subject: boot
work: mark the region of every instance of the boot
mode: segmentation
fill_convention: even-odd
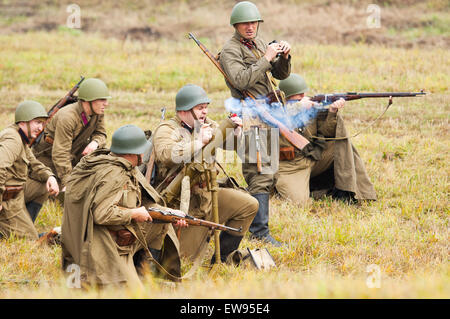
[[[281,243],[276,240],[270,235],[269,230],[269,193],[259,193],[251,195],[258,200],[259,204],[259,208],[257,213],[251,225],[250,226],[249,231],[252,233],[251,238],[254,239],[269,243],[276,247],[280,247]]]
[[[352,204],[356,204],[359,202],[358,201],[355,197],[353,192],[346,191],[335,188],[333,188],[329,193],[333,199],[342,201],[347,204],[351,205]]]
[[[226,262],[228,255],[239,248],[240,243],[243,238],[243,236],[235,236],[223,231],[220,235],[219,237],[220,247],[220,258],[222,263]],[[216,258],[215,254],[214,254],[211,260],[211,264],[215,264]]]
[[[41,208],[42,208],[42,204],[37,203],[33,201],[26,203],[26,207],[31,218],[33,223],[34,223],[38,215]]]

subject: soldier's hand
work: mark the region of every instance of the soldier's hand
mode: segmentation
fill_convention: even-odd
[[[2,209],[2,205],[0,205],[0,212]]]
[[[213,130],[210,126],[210,124],[203,124],[201,128],[200,129],[200,139],[203,145],[204,145],[208,144],[211,139],[213,134]]]
[[[345,102],[346,101],[342,98],[340,98],[340,99],[332,103],[329,107],[329,112],[335,113],[339,111],[337,110],[344,108]]]
[[[152,220],[152,219],[146,208],[143,206],[142,206],[138,208],[131,209],[131,218],[137,222],[151,222]]]
[[[54,176],[50,176],[47,181],[46,184],[46,188],[50,195],[52,195],[57,196],[59,193],[59,186],[57,181],[55,177]]]
[[[317,103],[316,103],[310,100],[310,98],[305,96],[297,103],[299,103],[301,108],[310,109]]]
[[[289,58],[290,50],[291,52],[291,47],[289,43],[285,41],[280,41],[280,49],[282,50],[283,56],[286,60],[287,59]]]
[[[90,154],[90,153],[98,148],[98,143],[95,141],[93,141],[89,143],[83,151],[82,154],[84,156]]]
[[[264,57],[270,62],[276,57],[278,53],[283,53],[279,43],[273,43],[269,45],[268,44]]]

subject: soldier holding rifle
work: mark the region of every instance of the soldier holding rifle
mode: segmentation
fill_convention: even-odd
[[[152,206],[157,209],[170,210],[159,205],[163,203],[161,197],[147,182],[144,177],[136,168],[142,161],[142,156],[149,143],[141,129],[133,125],[125,125],[116,130],[112,137],[111,149],[99,149],[82,158],[66,181],[67,185],[62,226],[62,239],[63,269],[73,264],[79,265],[83,283],[104,285],[122,283],[139,286],[141,282],[138,273],[143,256],[157,261],[172,271],[165,273],[175,280],[180,276],[180,263],[178,255],[178,242],[174,233],[167,223],[151,223],[152,219],[148,211]],[[183,220],[176,223],[181,227],[187,226]],[[180,211],[175,211],[176,215],[185,215]]]
[[[358,200],[367,199],[372,200],[376,199],[376,194],[373,186],[366,172],[365,166],[356,149],[348,138],[342,117],[337,112],[345,106],[345,100],[341,97],[331,104],[324,110],[318,111],[305,127],[296,128],[297,131],[311,141],[309,148],[300,151],[284,141],[280,141],[280,155],[279,174],[275,189],[281,196],[301,205],[308,203],[310,195],[310,189],[315,190],[315,198],[324,195],[329,195],[336,199],[344,200],[349,203],[354,203]],[[299,74],[291,74],[288,78],[280,81],[279,86],[286,96],[286,107],[289,111],[290,106],[297,105],[300,112],[308,112],[316,104],[305,97],[308,87],[304,79]]]
[[[218,220],[214,222],[242,230],[241,232],[233,231],[221,231],[220,236],[220,261],[225,261],[229,254],[238,249],[243,236],[248,229],[257,211],[258,202],[244,191],[231,188],[214,187],[214,178],[216,171],[216,163],[214,159],[208,162],[202,160],[196,161],[197,157],[202,157],[207,153],[206,148],[212,145],[213,140],[220,148],[225,143],[217,135],[218,124],[207,117],[210,100],[204,90],[196,85],[188,84],[181,88],[176,95],[176,116],[160,124],[155,130],[153,139],[155,156],[155,162],[157,169],[156,188],[167,201],[169,207],[179,208],[179,192],[175,191],[171,194],[171,186],[183,172],[190,173],[190,182],[191,200],[188,206],[189,214],[199,219],[213,221],[213,214],[212,210],[215,206],[213,202],[215,190],[217,197]],[[189,227],[181,230],[180,237],[181,255],[194,259],[201,256],[208,240],[209,232],[206,227]],[[240,118],[234,117],[223,122],[229,124],[233,134],[240,132],[239,126],[242,122]]]

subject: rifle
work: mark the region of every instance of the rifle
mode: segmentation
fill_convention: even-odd
[[[212,230],[216,230],[242,232],[242,227],[238,228],[235,228],[220,224],[201,219],[192,216],[187,214],[184,216],[179,214],[175,211],[170,211],[152,207],[146,208],[153,220],[167,223],[175,223],[181,220],[185,220],[188,225],[195,226],[201,226],[206,227]]]
[[[78,100],[75,96],[74,98],[73,95],[78,89],[80,85],[84,80],[85,79],[82,75],[81,78],[79,82],[61,99],[55,104],[52,107],[47,113],[48,117],[45,122],[42,129],[36,137],[30,141],[30,147],[35,143],[40,141],[43,135],[44,130],[46,126],[53,116],[63,107],[69,104],[76,102]]]
[[[263,118],[267,122],[272,123],[281,130],[280,132],[289,142],[300,150],[310,142],[307,139],[295,131],[288,128],[283,124],[279,121],[275,120],[268,112],[263,110],[260,108],[259,116]],[[222,74],[227,82],[233,87],[232,83],[220,65],[218,60],[211,53],[192,33],[189,33],[189,38],[194,40],[200,48],[207,56],[216,67]],[[242,91],[238,90],[246,98],[250,98],[255,101],[257,99],[249,92],[245,90]]]
[[[320,103],[324,106],[331,104],[336,101],[342,98],[347,101],[360,99],[365,98],[384,98],[389,97],[387,98],[400,97],[414,97],[427,94],[422,90],[419,92],[397,92],[375,93],[365,93],[349,92],[345,93],[325,94],[319,94],[314,96],[309,99],[315,102]]]

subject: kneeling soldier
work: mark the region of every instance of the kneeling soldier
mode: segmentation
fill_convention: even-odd
[[[30,214],[37,213],[34,209],[28,213],[27,209],[35,198],[29,198],[29,202],[25,204],[24,186],[27,181],[31,177],[40,188],[52,195],[57,195],[60,191],[55,177],[51,170],[36,159],[28,145],[31,139],[35,138],[38,133],[42,130],[43,122],[47,116],[44,108],[40,103],[33,101],[24,101],[17,106],[15,114],[15,123],[0,131],[0,237],[4,236],[6,237],[13,233],[18,236],[33,239],[38,239],[38,234],[30,218]]]
[[[103,285],[121,283],[141,285],[138,273],[139,265],[135,264],[137,257],[142,251],[150,258],[151,252],[160,251],[165,241],[170,224],[153,224],[147,208],[151,206],[160,207],[161,199],[154,189],[146,183],[145,178],[136,168],[142,160],[142,156],[149,143],[141,129],[133,125],[125,125],[116,130],[112,137],[111,150],[99,149],[82,158],[67,180],[62,228],[62,241],[63,269],[74,263],[80,267],[80,278],[83,283]],[[186,226],[184,221],[178,225]]]
[[[155,156],[155,162],[157,169],[156,180],[157,190],[164,190],[169,180],[183,170],[202,149],[213,140],[213,133],[218,126],[217,123],[207,118],[209,99],[205,91],[197,85],[188,84],[179,90],[176,96],[176,116],[171,119],[160,124],[155,131],[153,139]],[[220,235],[220,260],[224,262],[229,254],[238,249],[243,236],[247,232],[252,221],[258,210],[258,204],[257,200],[244,191],[236,189],[218,187],[218,210],[219,220],[214,221],[230,227],[242,228],[242,232],[222,231]],[[212,195],[208,185],[211,185],[211,178],[207,171],[216,170],[216,164],[213,160],[211,164],[197,163],[206,169],[200,169],[193,174],[191,185],[191,199],[188,211],[190,215],[213,222],[212,203]],[[180,239],[181,255],[195,260],[201,253],[206,245],[209,234],[208,228],[200,227],[190,227],[181,230]],[[168,202],[169,207],[177,208],[180,203],[177,199],[172,202]],[[235,117],[230,120],[237,125],[241,124],[241,118]],[[240,132],[238,127],[235,133]]]

